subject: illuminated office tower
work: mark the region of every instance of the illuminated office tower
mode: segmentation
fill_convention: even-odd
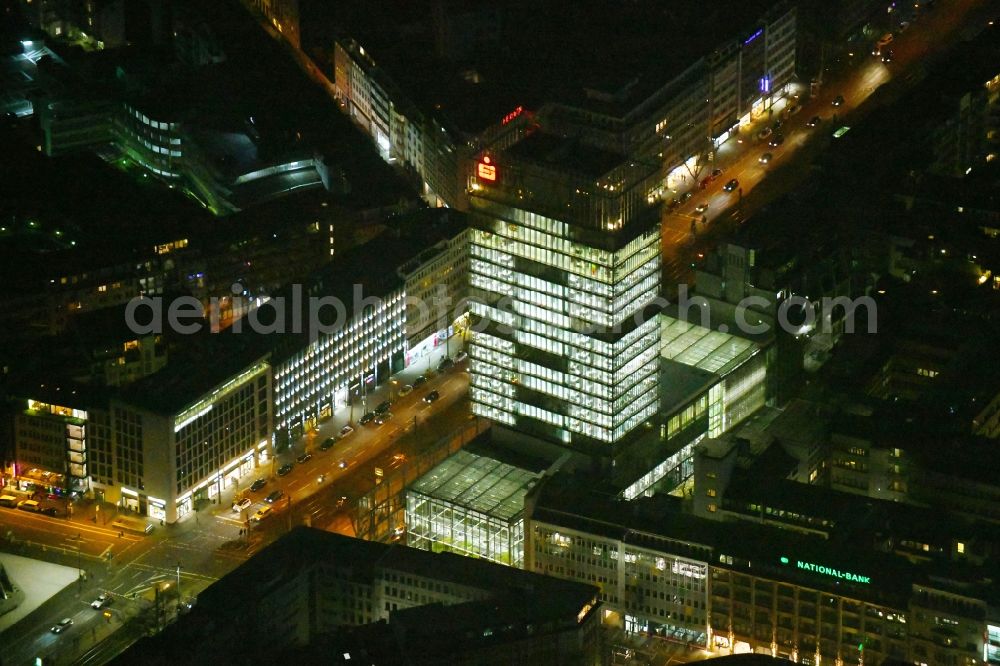
[[[646,312],[660,290],[659,212],[646,196],[657,174],[656,168],[584,143],[536,131],[502,150],[481,153],[469,181],[473,227],[470,245],[470,312],[475,333],[470,346],[473,412],[526,433],[591,453],[607,451],[657,411],[657,322]]]

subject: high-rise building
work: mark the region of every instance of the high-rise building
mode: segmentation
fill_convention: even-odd
[[[605,452],[657,412],[658,326],[656,318],[643,316],[660,291],[659,215],[646,195],[658,173],[657,168],[573,139],[537,131],[515,139],[505,150],[486,150],[475,164],[469,184],[471,205],[470,312],[474,336],[470,350],[473,412],[495,421],[590,454]]]

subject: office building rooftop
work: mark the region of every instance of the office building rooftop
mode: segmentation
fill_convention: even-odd
[[[521,0],[505,3],[441,3],[442,11],[434,12],[430,0],[405,3],[395,0],[332,4],[317,0],[300,3],[305,47],[322,46],[334,29],[357,40],[375,64],[384,69],[417,104],[459,130],[473,135],[520,106],[533,110],[546,101],[580,106],[607,116],[620,117],[726,42],[750,40],[765,12],[780,4],[774,0],[726,1],[706,5],[664,4],[648,0],[630,3],[604,1],[528,3]],[[329,26],[326,30],[314,29],[308,37],[309,24]]]

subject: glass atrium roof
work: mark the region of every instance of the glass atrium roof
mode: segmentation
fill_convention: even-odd
[[[724,375],[737,367],[758,350],[757,346],[748,340],[662,315],[665,325],[661,327],[661,354],[666,358],[720,375]]]
[[[525,495],[537,479],[539,474],[466,451],[460,450],[418,479],[409,490],[474,511],[508,521],[523,511]]]

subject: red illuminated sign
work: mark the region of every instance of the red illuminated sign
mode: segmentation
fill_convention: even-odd
[[[494,182],[497,178],[496,166],[491,163],[491,158],[488,156],[484,156],[477,166],[477,176],[482,180]]]
[[[502,118],[502,125],[506,125],[521,115],[524,111],[523,106],[519,106]]]

